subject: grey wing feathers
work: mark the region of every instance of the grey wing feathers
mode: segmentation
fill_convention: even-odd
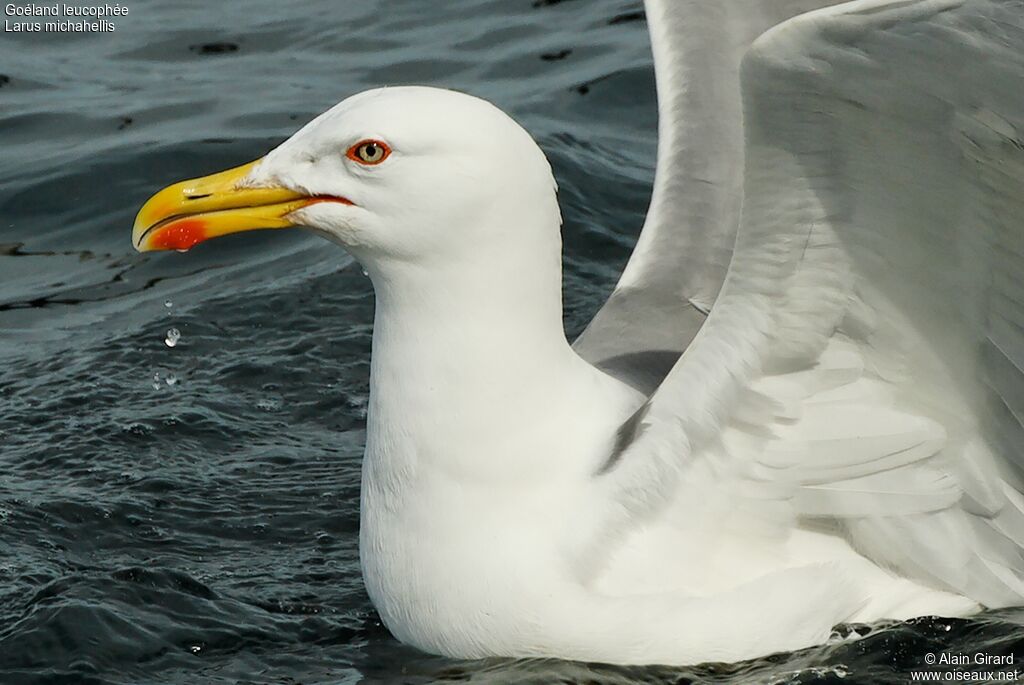
[[[884,567],[996,607],[1024,603],[1024,211],[1024,0],[862,0],[799,15],[758,37],[743,60],[744,151],[743,206],[729,271],[708,320],[644,409],[645,427],[602,477],[602,486],[634,513],[654,514],[683,487],[702,459],[741,484],[753,512],[783,529],[800,520],[827,520],[863,554]],[[704,498],[729,485],[720,474],[695,488]],[[784,504],[770,509],[757,499]]]
[[[1024,449],[1022,437],[1024,255],[1024,3],[1019,0],[920,0],[903,3],[866,0],[805,15],[778,27],[758,40],[744,62],[749,161],[743,233],[784,235],[793,225],[806,226],[806,239],[796,232],[782,249],[791,267],[783,295],[774,299],[775,331],[764,361],[767,375],[814,359],[840,341],[851,342],[864,361],[864,377],[888,389],[890,408],[879,393],[852,394],[814,421],[807,406],[802,420],[812,427],[848,425],[857,473],[819,473],[844,464],[834,445],[810,449],[794,469],[796,515],[837,519],[857,549],[878,563],[996,607],[1024,602],[1024,499],[1020,495]],[[894,427],[874,449],[869,438],[890,420]],[[824,279],[822,268],[846,275],[837,282]]]
[[[656,387],[698,331],[723,282],[732,253],[742,196],[743,140],[738,66],[745,50],[756,37],[771,26],[808,10],[835,4],[835,0],[645,0],[657,79],[659,116],[657,169],[651,204],[638,243],[615,291],[574,345],[585,359],[649,394]]]

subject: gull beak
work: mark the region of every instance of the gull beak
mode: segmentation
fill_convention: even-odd
[[[211,238],[247,230],[296,226],[289,218],[290,214],[310,204],[327,198],[308,196],[288,189],[271,187],[247,187],[244,183],[250,172],[261,160],[253,162],[205,177],[184,181],[165,188],[150,198],[139,211],[135,220],[132,237],[135,248],[140,252],[159,250],[187,250],[199,243]],[[329,198],[350,204],[342,198]]]

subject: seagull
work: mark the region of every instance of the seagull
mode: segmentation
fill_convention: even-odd
[[[1024,0],[859,0],[842,4],[809,0],[645,0],[658,89],[659,141],[652,201],[634,251],[614,291],[578,340],[569,343],[562,325],[560,213],[552,170],[532,136],[496,106],[470,95],[429,87],[387,87],[356,94],[319,116],[259,161],[162,189],[140,208],[132,234],[137,250],[186,250],[209,238],[252,229],[307,227],[344,247],[368,272],[376,295],[365,455],[361,478],[360,566],[369,596],[393,636],[424,651],[457,658],[546,657],[628,664],[734,661],[821,644],[838,624],[931,615],[960,616],[1024,602]]]

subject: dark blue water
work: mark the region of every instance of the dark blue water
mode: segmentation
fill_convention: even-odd
[[[136,255],[128,241],[133,215],[144,198],[168,182],[256,159],[318,113],[353,92],[382,84],[423,83],[458,88],[491,99],[526,125],[554,163],[565,218],[567,329],[577,333],[611,288],[641,224],[653,174],[656,127],[653,77],[646,29],[638,0],[307,0],[300,5],[274,1],[128,0],[129,15],[116,18],[113,34],[0,34],[0,684],[445,682],[904,683],[930,652],[1017,654],[1024,660],[1023,615],[1009,611],[969,621],[922,620],[872,631],[866,638],[745,664],[684,669],[607,667],[541,660],[460,662],[420,654],[399,644],[381,627],[362,588],[357,559],[359,465],[363,446],[372,309],[371,285],[339,248],[296,230],[249,233],[201,245],[188,254]],[[182,333],[173,349],[163,342],[171,327]]]

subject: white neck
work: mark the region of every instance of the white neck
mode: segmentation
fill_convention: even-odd
[[[368,421],[371,441],[391,427],[411,439],[420,461],[448,459],[458,452],[459,443],[482,431],[480,438],[515,429],[516,418],[509,411],[515,401],[529,402],[573,356],[562,327],[560,268],[557,255],[544,255],[547,265],[509,253],[492,260],[489,255],[477,255],[472,261],[460,259],[449,265],[390,264],[382,270],[369,269],[377,295],[371,370],[371,396]],[[413,458],[411,454],[388,454],[391,461]]]
[[[618,392],[633,399],[624,388],[579,358],[566,340],[562,324],[560,245],[557,222],[542,241],[535,234],[491,250],[477,245],[469,255],[427,265],[399,262],[367,266],[377,297],[373,341],[364,488],[374,488],[382,496],[403,497],[424,478],[444,473],[476,481],[550,476],[552,458],[568,435],[577,435],[570,449],[587,452],[608,441],[617,424],[604,413],[588,414],[587,409],[600,396]],[[558,454],[560,463],[580,465],[587,455]],[[577,438],[582,429],[592,440]]]

